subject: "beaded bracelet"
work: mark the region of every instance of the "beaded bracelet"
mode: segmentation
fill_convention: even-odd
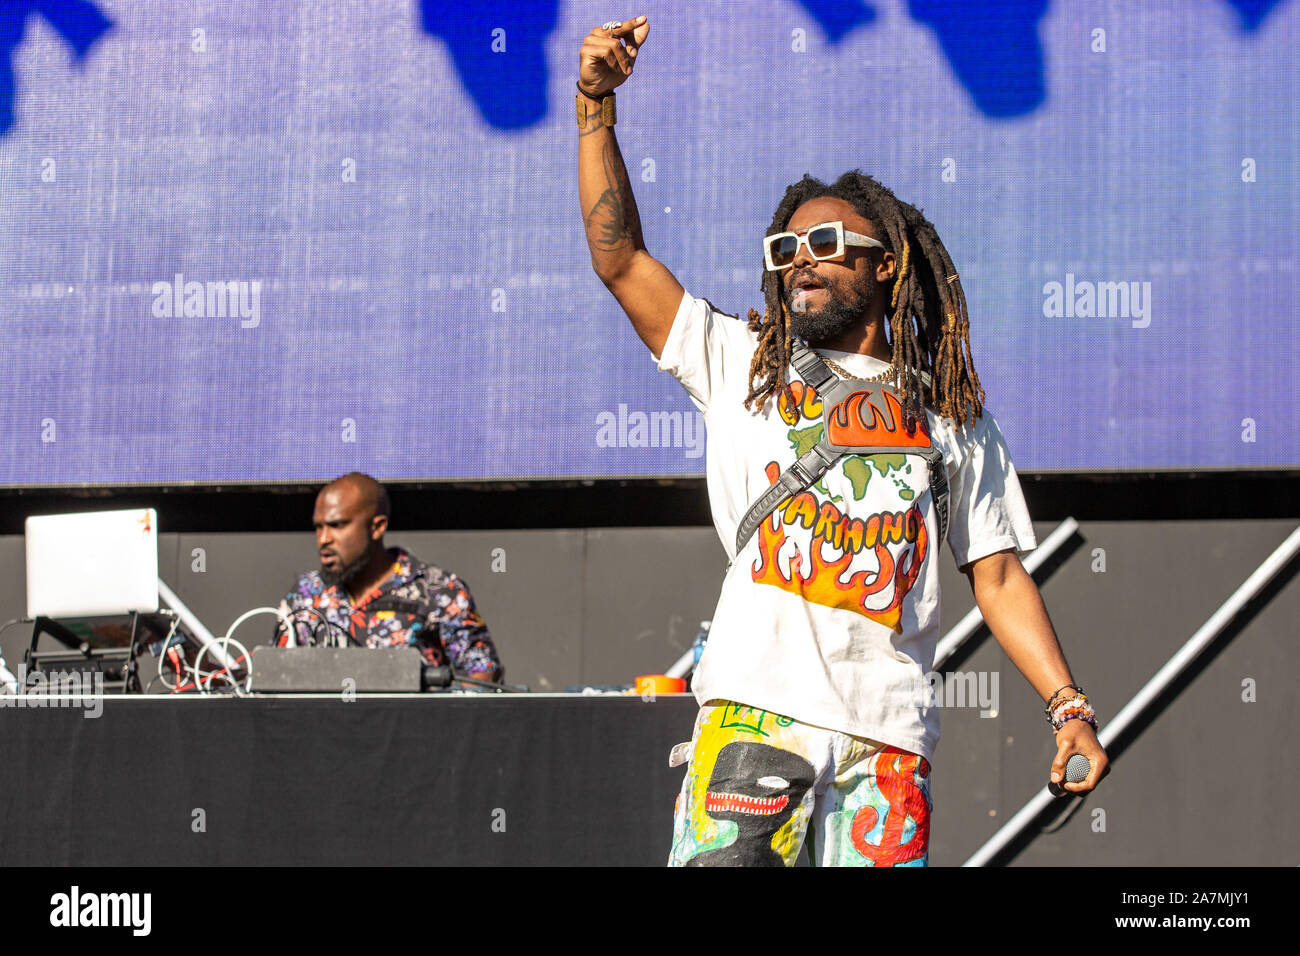
[[[1091,709],[1086,694],[1079,693],[1071,697],[1055,703],[1048,712],[1049,721],[1053,721],[1059,718],[1062,713],[1070,709],[1080,709],[1084,708]]]
[[[1055,691],[1048,701],[1044,712],[1049,713],[1055,703],[1057,698],[1063,690],[1072,689],[1078,694],[1084,694],[1084,690],[1081,686],[1074,684],[1067,684]]]
[[[1048,720],[1056,731],[1060,730],[1066,721],[1073,719],[1084,719],[1096,730],[1095,711],[1084,694],[1080,693],[1057,704],[1048,712]]]
[[[1060,723],[1054,728],[1058,731],[1063,727],[1066,722],[1072,719],[1080,719],[1090,724],[1095,732],[1097,728],[1097,723],[1095,718],[1092,714],[1082,713],[1070,713],[1063,717]]]

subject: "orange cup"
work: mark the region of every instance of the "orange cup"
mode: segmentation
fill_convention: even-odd
[[[685,679],[658,674],[656,675],[642,675],[634,678],[634,689],[637,694],[666,694],[685,693],[687,688]]]

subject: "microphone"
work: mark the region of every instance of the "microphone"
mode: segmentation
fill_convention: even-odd
[[[1086,756],[1076,753],[1071,756],[1067,762],[1065,777],[1065,781],[1069,783],[1077,783],[1086,780],[1091,768],[1090,762]],[[1068,792],[1056,782],[1049,782],[1048,786],[1049,790],[1053,795],[1058,797]]]

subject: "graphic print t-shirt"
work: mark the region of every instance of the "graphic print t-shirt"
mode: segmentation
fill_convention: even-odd
[[[823,435],[822,408],[817,393],[788,368],[796,402],[770,400],[758,412],[743,408],[757,337],[741,319],[714,311],[708,302],[685,294],[657,365],[680,381],[707,421],[707,481],[714,524],[730,559],[708,640],[692,685],[697,700],[729,699],[807,723],[877,740],[931,758],[939,737],[939,716],[928,682],[940,628],[937,523],[926,460],[917,455],[842,456],[811,488],[779,505],[736,555],[736,528],[753,501]],[[1010,547],[1023,554],[1037,545],[1014,466],[995,420],[987,407],[973,425],[962,426],[926,410],[931,442],[942,451],[950,485],[948,545],[959,566]],[[886,363],[872,357],[821,349],[855,377],[884,371]]]

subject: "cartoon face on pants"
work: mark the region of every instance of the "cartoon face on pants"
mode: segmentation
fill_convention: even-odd
[[[714,820],[735,823],[738,829],[736,839],[727,846],[702,853],[689,860],[687,866],[786,866],[785,862],[772,846],[773,837],[789,818],[814,782],[814,769],[811,763],[798,755],[762,743],[730,742],[719,753],[705,794],[705,813]]]

